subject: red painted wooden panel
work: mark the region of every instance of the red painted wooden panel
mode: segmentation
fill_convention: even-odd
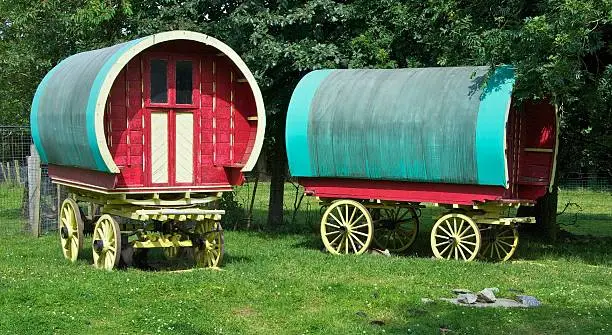
[[[305,188],[307,192],[322,198],[376,199],[392,201],[415,202],[426,202],[446,204],[458,204],[469,205],[489,201],[502,201],[505,191],[504,187],[468,185],[446,184],[436,184],[367,180],[322,178],[301,178],[300,182]]]
[[[155,110],[166,110],[171,113],[190,110],[194,113],[194,185],[225,185],[242,183],[243,177],[239,168],[230,167],[246,163],[254,143],[257,121],[247,121],[247,116],[256,116],[256,111],[253,95],[247,82],[235,82],[243,77],[227,57],[217,56],[218,51],[186,41],[158,44],[131,61],[120,74],[112,88],[108,103],[109,111],[105,118],[105,127],[109,141],[109,149],[119,167],[118,186],[124,188],[137,187],[141,189],[151,186],[148,181],[147,171],[150,167],[142,156],[150,157],[150,135],[148,116],[151,110],[141,107],[145,100],[141,90],[148,91],[148,57],[153,56],[167,57],[169,64],[178,59],[192,59],[194,63],[194,104],[191,106],[171,104],[175,100],[174,81],[175,65],[169,66],[168,72],[169,104],[156,106]],[[170,135],[169,154],[173,154],[174,142]],[[169,126],[172,132],[173,120],[171,116]],[[213,115],[213,98],[216,102]],[[213,116],[215,120],[215,126],[213,129]],[[232,83],[232,70],[234,75]]]

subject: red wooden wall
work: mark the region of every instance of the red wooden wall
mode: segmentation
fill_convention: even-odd
[[[105,119],[105,130],[110,151],[120,170],[117,183],[117,188],[128,188],[151,187],[148,162],[150,155],[150,136],[156,136],[148,131],[150,113],[161,108],[147,106],[147,62],[149,58],[161,55],[193,58],[197,73],[194,77],[194,108],[175,110],[181,112],[188,111],[194,113],[194,176],[192,184],[179,186],[197,187],[201,186],[238,184],[242,182],[240,170],[249,158],[255,139],[257,122],[255,101],[249,85],[242,74],[229,58],[221,54],[215,49],[187,41],[173,41],[157,45],[131,60],[115,80],[107,104]],[[169,139],[169,146],[173,146],[173,140]],[[167,186],[175,186],[171,183]]]

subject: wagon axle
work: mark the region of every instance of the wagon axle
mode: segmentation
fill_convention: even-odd
[[[104,244],[102,240],[94,240],[92,244],[95,251],[98,253],[102,252],[104,248]]]
[[[63,228],[62,226],[60,230],[61,238],[64,239],[68,239],[69,235],[68,229],[67,228],[63,226]]]

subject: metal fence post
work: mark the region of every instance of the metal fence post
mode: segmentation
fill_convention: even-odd
[[[31,232],[36,236],[40,236],[40,210],[41,176],[40,156],[38,154],[34,145],[30,145],[30,156],[28,156],[28,191],[29,199],[28,203],[29,209],[29,223]]]

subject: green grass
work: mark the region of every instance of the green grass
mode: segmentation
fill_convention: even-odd
[[[73,265],[63,261],[56,235],[33,238],[15,230],[5,234],[0,245],[0,333],[115,334],[125,333],[216,334],[440,334],[440,326],[452,329],[451,334],[587,334],[612,332],[612,291],[609,286],[612,275],[612,224],[610,193],[561,192],[561,199],[577,199],[583,210],[577,224],[566,227],[576,233],[599,235],[580,238],[570,238],[551,245],[523,239],[513,262],[501,264],[478,262],[468,263],[432,260],[428,244],[428,232],[435,209],[427,209],[423,215],[424,224],[418,242],[406,255],[394,257],[367,255],[339,257],[320,252],[322,245],[316,231],[319,210],[314,199],[306,198],[311,210],[299,212],[294,227],[286,227],[283,233],[267,233],[256,231],[226,231],[226,259],[222,270],[163,271],[146,271],[132,268],[110,272],[96,270],[91,267],[91,250],[88,245],[84,251],[86,258]],[[452,288],[480,289],[493,286],[501,288],[501,296],[512,297],[510,289],[521,290],[542,300],[543,307],[531,309],[481,309],[456,306],[439,301],[427,304],[421,302],[421,298],[450,297]],[[0,231],[7,226],[22,227],[19,208],[1,208]],[[265,199],[267,184],[260,184],[261,198],[256,199],[255,228],[260,228],[267,206]],[[292,189],[287,188],[286,200],[292,197]],[[243,188],[237,196],[240,201],[245,192]],[[382,321],[383,325],[371,324],[375,320]],[[156,261],[155,265],[164,266],[164,262]],[[287,208],[287,220],[292,212]]]

